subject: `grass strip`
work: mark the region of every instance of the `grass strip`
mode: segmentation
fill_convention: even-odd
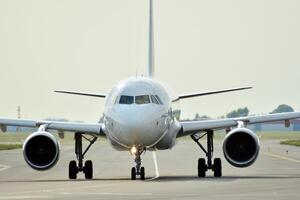
[[[283,140],[285,141],[281,141],[280,144],[287,145],[291,145],[300,147],[300,140]]]
[[[0,151],[3,150],[9,150],[22,148],[22,144],[0,144]]]

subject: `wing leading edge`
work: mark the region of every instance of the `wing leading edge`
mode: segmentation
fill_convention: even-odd
[[[26,127],[37,128],[42,125],[47,125],[47,129],[58,130],[63,131],[78,132],[94,134],[99,135],[105,135],[103,132],[102,128],[103,124],[99,123],[90,123],[70,122],[66,122],[48,121],[44,121],[26,120],[14,119],[4,118],[0,118],[0,126],[13,126]]]
[[[104,98],[107,96],[103,94],[85,93],[79,92],[68,91],[56,90],[53,92],[60,93],[68,94],[77,95],[86,96],[95,97]]]
[[[177,137],[181,137],[194,134],[200,131],[209,130],[217,130],[224,129],[237,126],[239,122],[243,122],[246,124],[253,124],[269,122],[278,121],[283,121],[295,119],[300,118],[300,112],[290,112],[286,113],[273,114],[257,116],[252,116],[236,118],[221,119],[215,120],[193,121],[184,121],[180,122],[182,128],[181,132],[178,133]]]
[[[194,93],[190,94],[180,95],[175,99],[172,101],[175,102],[179,100],[189,98],[201,96],[204,96],[216,94],[224,93],[236,91],[252,89],[252,87],[242,87],[238,88],[235,88],[223,90],[213,91],[204,92],[200,93]]]

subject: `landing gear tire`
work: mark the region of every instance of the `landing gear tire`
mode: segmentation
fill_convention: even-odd
[[[213,130],[207,130],[206,133],[202,134],[201,133],[199,134],[191,135],[191,138],[197,143],[200,148],[205,154],[207,158],[207,164],[206,161],[204,158],[199,158],[198,163],[198,177],[205,177],[206,173],[206,171],[211,170],[214,172],[214,176],[217,177],[221,177],[222,175],[222,170],[221,159],[219,158],[215,158],[212,163],[212,161],[214,148],[213,142],[213,138],[214,132]],[[205,149],[203,145],[199,142],[200,139],[204,137],[205,135],[207,139],[207,148]]]
[[[71,160],[73,161],[70,161],[69,166],[69,179],[76,179],[77,177],[78,170],[77,165],[75,160]]]
[[[206,163],[204,158],[199,158],[198,161],[198,177],[205,177],[206,175],[207,168]]]
[[[222,168],[221,159],[219,158],[215,158],[214,161],[213,169],[214,173],[214,176],[217,177],[221,177],[222,175]]]
[[[86,136],[84,136],[84,133],[76,132],[75,135],[74,140],[75,138],[75,152],[77,160],[77,162],[74,160],[70,161],[69,166],[69,178],[72,179],[76,179],[79,172],[83,172],[85,174],[85,178],[88,179],[92,179],[93,177],[93,165],[91,160],[87,160],[83,166],[84,155],[85,157],[85,155],[93,144],[94,144],[97,139],[97,137],[91,136],[93,137],[89,138]],[[89,141],[89,144],[83,152],[82,143],[82,138],[87,139],[85,140]]]
[[[131,172],[131,180],[136,180],[136,171],[135,167],[132,167]]]
[[[93,177],[93,165],[91,160],[89,160],[85,162],[84,170],[83,171],[85,175],[85,178],[88,179],[92,179]]]
[[[141,167],[140,172],[140,180],[145,180],[145,168],[143,167]]]

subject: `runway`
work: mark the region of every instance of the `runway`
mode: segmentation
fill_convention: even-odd
[[[213,178],[212,172],[208,172],[208,177],[199,179],[196,175],[197,159],[204,156],[196,144],[188,140],[182,140],[172,150],[158,151],[155,158],[151,152],[147,152],[143,157],[143,164],[146,169],[146,181],[130,181],[130,169],[134,165],[133,158],[128,152],[118,152],[114,150],[104,141],[96,142],[85,157],[94,161],[94,180],[86,181],[81,173],[78,180],[72,182],[68,178],[68,162],[75,158],[73,143],[62,145],[60,159],[57,165],[49,171],[38,172],[28,167],[23,158],[21,150],[0,151],[0,199],[92,199],[183,199],[255,199],[299,199],[300,179],[300,148],[296,147],[279,145],[277,140],[267,140],[262,142],[259,158],[253,166],[244,169],[234,168],[223,158],[220,141],[216,141],[215,148],[215,157],[221,157],[223,165],[223,178]]]

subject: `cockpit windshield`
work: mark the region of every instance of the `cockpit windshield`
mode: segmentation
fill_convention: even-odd
[[[158,95],[143,95],[135,96],[121,95],[119,99],[119,104],[134,104],[134,103],[139,105],[142,104],[147,104],[151,103],[159,105],[162,105],[163,103],[159,97]]]
[[[134,102],[134,97],[133,96],[129,96],[123,95],[120,97],[119,104],[133,104]]]
[[[142,95],[140,96],[136,96],[135,99],[135,103],[138,104],[147,104],[151,103],[150,100],[149,95]]]

